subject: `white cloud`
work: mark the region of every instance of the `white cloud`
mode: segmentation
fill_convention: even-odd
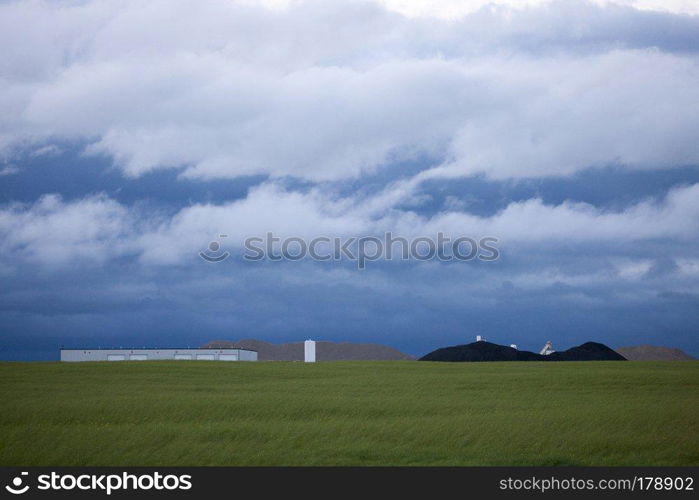
[[[699,229],[699,184],[671,190],[663,202],[645,201],[629,207],[623,211],[605,211],[585,203],[566,202],[559,205],[547,205],[538,199],[510,203],[503,211],[491,217],[484,218],[462,213],[447,213],[430,220],[423,231],[447,230],[451,232],[470,230],[478,234],[487,234],[499,237],[504,241],[545,243],[568,242],[618,243],[649,239],[694,240]]]
[[[199,204],[184,208],[170,218],[157,214],[147,214],[136,208],[129,208],[101,195],[67,203],[52,195],[44,197],[32,206],[13,205],[0,211],[1,254],[8,258],[33,261],[48,265],[99,263],[125,256],[137,257],[143,264],[172,265],[195,261],[198,252],[221,233],[227,234],[226,246],[240,248],[245,237],[262,236],[269,231],[280,237],[353,236],[378,235],[388,231],[406,237],[435,236],[440,230],[451,236],[494,236],[500,239],[500,247],[512,250],[521,244],[538,246],[533,255],[544,253],[563,244],[588,244],[593,253],[596,245],[627,244],[640,241],[665,239],[674,243],[695,241],[699,230],[699,184],[675,189],[669,192],[664,201],[648,200],[632,206],[623,211],[605,211],[583,203],[548,205],[537,199],[511,203],[502,211],[487,218],[460,212],[441,213],[429,218],[375,203],[371,199],[360,201],[349,198],[331,198],[315,189],[305,193],[286,190],[275,184],[265,184],[253,190],[246,199],[220,205]]]
[[[457,19],[487,7],[494,7],[521,8],[542,6],[550,3],[554,0],[364,0],[368,2],[375,1],[392,11],[398,12],[409,17],[433,17],[445,19]],[[639,9],[660,11],[684,14],[699,14],[699,5],[693,0],[592,0],[599,5],[619,5],[633,7]],[[299,0],[238,0],[239,2],[252,5],[261,4],[271,9],[284,10]]]
[[[520,66],[520,70],[503,65],[499,67],[501,74],[491,79],[509,90],[510,105],[492,109],[479,115],[456,132],[451,149],[452,160],[435,173],[468,175],[483,172],[494,178],[566,175],[585,168],[613,165],[649,169],[696,164],[699,159],[699,150],[694,139],[699,122],[699,88],[688,75],[699,75],[699,68],[694,61],[646,51],[640,52],[615,52],[591,59],[577,60],[540,61]],[[684,106],[676,101],[679,95],[685,101]]]
[[[515,8],[542,6],[552,3],[552,0],[418,0],[377,0],[392,10],[411,17],[433,17],[449,19],[459,18],[488,6]],[[595,0],[596,4],[603,5],[611,4],[627,6],[647,10],[653,10],[686,14],[699,14],[699,4],[691,0]]]
[[[400,160],[426,155],[445,164],[428,175],[459,176],[482,172],[494,178],[564,175],[593,166],[616,164],[629,168],[667,168],[699,162],[695,130],[699,130],[699,64],[691,46],[699,31],[699,20],[685,16],[649,18],[649,14],[618,6],[605,8],[582,2],[566,2],[525,9],[483,9],[452,22],[425,17],[407,18],[368,2],[294,2],[271,10],[246,2],[90,2],[67,4],[34,1],[0,4],[0,42],[6,49],[0,57],[0,147],[7,156],[24,145],[61,139],[90,142],[89,152],[110,155],[128,176],[138,176],[155,169],[180,168],[189,177],[211,179],[262,173],[321,181],[354,178]],[[647,29],[659,22],[669,30]]]
[[[63,151],[58,146],[51,144],[50,145],[46,145],[38,148],[30,153],[30,157],[34,158],[41,157],[51,157],[60,155]]]
[[[0,255],[10,263],[28,261],[46,265],[50,267],[71,264],[78,267],[84,264],[100,264],[121,256],[133,253],[139,224],[137,213],[104,196],[96,196],[73,202],[65,202],[57,195],[45,195],[32,205],[14,204],[0,210],[0,234],[2,238]]]
[[[0,168],[0,177],[12,175],[20,172],[20,168],[15,165],[9,164],[11,165],[6,165]]]

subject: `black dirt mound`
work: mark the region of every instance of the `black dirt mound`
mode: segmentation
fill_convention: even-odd
[[[419,359],[419,361],[475,362],[484,361],[583,361],[606,360],[625,360],[625,358],[605,345],[593,342],[589,342],[562,352],[556,352],[549,355],[540,355],[532,352],[519,350],[506,346],[481,341],[468,344],[442,348],[433,351]]]
[[[520,361],[529,360],[529,356],[538,357],[536,354],[525,351],[519,351],[513,348],[484,341],[468,344],[442,348],[436,350],[420,358],[420,361],[466,361],[470,362],[483,361]]]
[[[611,360],[623,361],[627,359],[604,344],[593,342],[587,342],[579,346],[560,352],[555,352],[547,356],[541,356],[550,361],[586,361]]]

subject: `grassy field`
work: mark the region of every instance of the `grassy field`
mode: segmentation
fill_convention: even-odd
[[[408,362],[263,363],[179,362],[65,363],[0,363],[0,465],[595,465],[699,465],[699,362],[465,363],[461,364]]]

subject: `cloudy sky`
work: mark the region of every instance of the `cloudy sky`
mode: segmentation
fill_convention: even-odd
[[[495,342],[536,350],[548,339],[561,350],[591,339],[614,347],[646,343],[679,347],[699,357],[699,2],[690,0],[544,1],[327,0],[323,1],[26,1],[0,2],[0,306],[0,359],[57,359],[59,346],[195,346],[212,339],[258,338],[276,342],[312,339],[385,343],[418,356],[440,346],[470,342],[478,333]],[[361,270],[352,262],[244,262],[242,239],[270,231],[282,236],[364,236],[392,232],[409,238],[438,234],[498,237],[500,257],[496,262],[378,261]],[[197,256],[214,239],[232,256],[214,265]]]

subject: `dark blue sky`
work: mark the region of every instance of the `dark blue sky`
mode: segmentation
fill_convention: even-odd
[[[0,32],[8,38],[0,62],[0,360],[56,360],[59,347],[196,346],[213,339],[256,338],[274,342],[314,339],[384,343],[414,355],[483,337],[533,351],[551,339],[558,350],[592,340],[614,347],[643,344],[677,347],[699,357],[699,16],[668,3],[668,12],[642,11],[612,2],[607,7],[583,0],[516,9],[484,7],[456,18],[425,14],[409,17],[372,2],[300,2],[280,11],[257,5],[200,2],[195,16],[186,4],[153,3],[151,9],[115,2],[69,4],[9,2],[0,4]],[[243,239],[271,232],[281,236],[377,236],[389,231],[407,238],[435,235],[497,237],[500,256],[495,262],[375,261],[360,271],[354,262],[251,262],[243,260]],[[217,239],[232,257],[214,265],[197,254]],[[171,23],[161,23],[163,8],[170,12]]]
[[[674,259],[694,256],[697,248],[678,248],[667,242],[646,242],[641,248],[625,244],[557,244],[553,249],[513,246],[502,238],[500,261],[492,263],[375,262],[362,272],[353,263],[275,262],[244,262],[237,247],[231,259],[211,266],[192,253],[174,266],[146,266],[128,254],[102,263],[77,258],[48,268],[18,258],[14,272],[4,280],[0,312],[3,340],[0,356],[4,359],[56,359],[58,346],[196,346],[212,339],[259,338],[280,343],[307,338],[385,343],[418,356],[438,346],[470,341],[477,333],[502,344],[516,343],[522,348],[535,349],[550,339],[562,349],[591,339],[615,346],[645,343],[677,346],[698,355],[696,332],[699,327],[699,296],[673,289]],[[17,201],[31,203],[47,192],[60,194],[66,202],[103,192],[127,207],[147,206],[146,211],[171,214],[193,204],[225,202],[246,197],[248,187],[265,180],[248,178],[220,182],[178,179],[174,172],[159,172],[136,179],[123,178],[105,159],[81,157],[77,146],[53,157],[29,161],[0,190],[5,206]],[[631,172],[616,168],[587,170],[567,178],[513,181],[489,181],[479,177],[426,183],[421,202],[409,209],[427,218],[439,212],[447,196],[465,200],[469,211],[487,217],[512,203],[537,196],[553,206],[572,199],[602,209],[617,210],[650,199],[662,199],[670,188],[697,183],[698,168],[686,167],[669,171],[655,170]],[[578,286],[554,280],[538,287],[520,289],[510,278],[553,268],[582,281]],[[619,257],[654,261],[641,279],[629,283],[613,279],[613,261]],[[585,283],[585,274],[609,271],[610,279]],[[333,189],[352,189],[350,182]],[[373,178],[374,184],[393,180]]]

